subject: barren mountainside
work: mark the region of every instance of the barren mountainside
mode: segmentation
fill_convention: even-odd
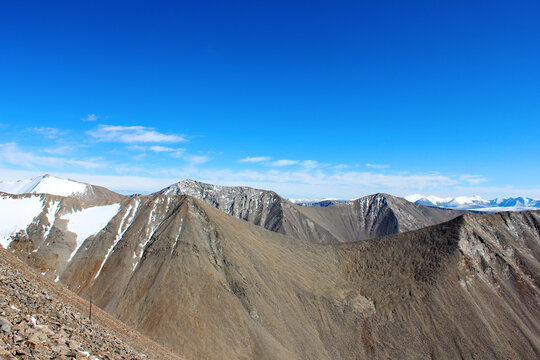
[[[540,212],[464,214],[421,206],[382,193],[327,207],[297,207],[271,192],[246,188],[215,188],[190,195],[162,194],[124,198],[119,202],[93,203],[74,198],[45,195],[4,196],[3,201],[15,210],[22,200],[26,209],[33,209],[12,237],[4,228],[2,244],[40,272],[86,298],[92,297],[98,306],[140,332],[186,358],[226,359],[278,359],[499,358],[537,358],[540,352],[539,310],[540,248]],[[280,225],[268,230],[271,223]]]

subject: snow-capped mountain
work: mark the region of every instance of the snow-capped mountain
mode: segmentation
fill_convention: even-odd
[[[33,194],[46,194],[83,198],[87,200],[117,200],[123,197],[123,196],[102,187],[81,182],[69,179],[65,179],[47,174],[33,178],[14,181],[0,181],[0,192],[17,195],[30,193]]]
[[[63,196],[70,196],[82,194],[87,190],[88,185],[86,184],[68,179],[63,179],[46,174],[35,178],[19,180],[17,181],[0,181],[0,191],[12,194],[23,194],[27,193],[44,194],[49,194]]]
[[[418,194],[415,194],[404,197],[408,201],[427,206],[452,209],[467,210],[472,210],[488,212],[509,211],[514,211],[531,210],[540,208],[540,200],[524,197],[516,197],[498,198],[490,200],[486,200],[477,195],[468,197],[464,196],[452,198],[451,197],[443,198],[435,196],[426,196]]]

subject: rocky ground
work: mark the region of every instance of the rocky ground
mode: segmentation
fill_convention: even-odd
[[[83,300],[70,292],[44,278],[42,283],[39,274],[33,274],[9,254],[0,248],[0,359],[148,359],[172,359],[177,358],[147,339],[136,338],[142,336],[131,331],[118,336],[118,327],[123,327],[94,306],[93,311],[97,320],[89,320],[86,313],[81,313],[75,304],[66,304],[66,298]],[[103,324],[111,320],[112,328]],[[133,343],[138,343],[138,350],[133,347]],[[65,290],[64,296],[58,296]],[[140,352],[141,347],[146,353]]]

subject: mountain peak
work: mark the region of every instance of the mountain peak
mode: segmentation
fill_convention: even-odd
[[[0,192],[4,192],[10,194],[47,194],[68,197],[76,197],[94,201],[111,199],[118,200],[124,196],[100,186],[93,185],[69,179],[62,178],[49,174],[45,174],[37,177],[13,181],[0,181]]]
[[[184,194],[193,196],[199,198],[202,193],[219,193],[220,196],[226,197],[230,195],[247,192],[252,193],[270,193],[275,194],[274,191],[258,189],[246,186],[228,186],[211,184],[192,179],[185,179],[171,185],[155,193],[161,195],[180,195]]]
[[[46,174],[33,178],[14,181],[4,181],[0,182],[0,191],[13,194],[35,193],[36,194],[49,194],[63,196],[83,195],[88,190],[88,185],[83,183],[68,179],[64,179],[47,174]]]

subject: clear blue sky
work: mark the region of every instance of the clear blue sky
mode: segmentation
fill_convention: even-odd
[[[120,191],[151,191],[186,177],[222,184],[242,184],[273,189],[288,197],[354,197],[381,191],[403,196],[415,192],[438,195],[529,196],[540,199],[540,1],[253,1],[142,2],[136,1],[5,1],[0,4],[0,178],[13,179],[46,172],[98,183]]]

